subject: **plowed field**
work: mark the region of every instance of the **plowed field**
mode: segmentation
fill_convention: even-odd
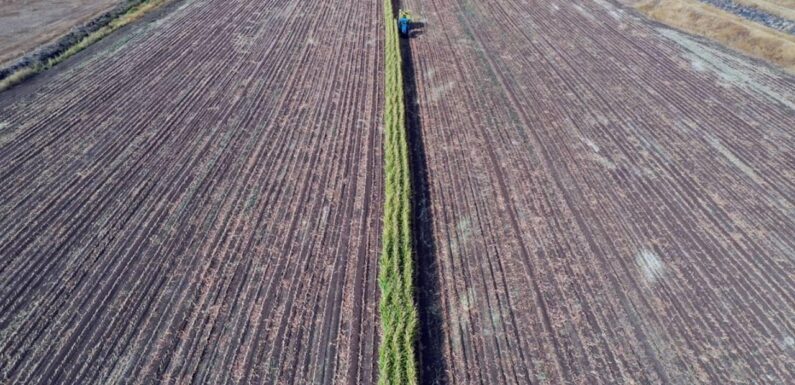
[[[603,1],[498,1],[412,0],[406,5],[428,21],[409,42],[413,95],[409,95],[409,125],[414,156],[420,296],[421,334],[420,364],[423,383],[482,384],[795,384],[795,78],[651,23]]]
[[[378,298],[376,280],[382,201],[383,10],[380,2],[340,2],[199,0],[187,2],[156,22],[139,27],[74,67],[48,78],[32,96],[0,105],[0,384],[234,383],[373,383],[376,375]]]

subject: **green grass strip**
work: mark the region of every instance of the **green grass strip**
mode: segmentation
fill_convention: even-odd
[[[147,13],[157,8],[170,0],[145,0],[139,4],[132,6],[128,10],[99,29],[89,34],[59,55],[50,59],[44,63],[38,63],[20,69],[4,79],[0,80],[0,91],[4,91],[34,75],[49,69],[65,60],[105,37],[120,28],[142,17]]]
[[[397,24],[390,0],[384,0],[385,28],[385,107],[384,119],[385,197],[383,231],[383,247],[379,263],[379,270],[381,339],[379,350],[379,385],[415,385],[418,380],[415,346],[418,322],[417,311],[414,299],[414,262],[412,254],[411,223],[411,191],[407,133],[406,128],[401,57]]]

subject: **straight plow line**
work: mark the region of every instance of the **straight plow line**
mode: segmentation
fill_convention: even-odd
[[[161,6],[170,0],[144,0],[139,3],[132,6],[106,25],[87,35],[58,55],[43,62],[36,62],[24,67],[20,68],[4,79],[0,80],[0,92],[6,90],[39,73],[47,70],[58,64],[81,51],[115,31],[142,17],[149,12]]]
[[[412,252],[411,194],[408,139],[406,127],[402,67],[397,24],[391,0],[384,0],[385,30],[385,97],[384,128],[385,190],[383,246],[380,258],[378,279],[381,292],[380,305],[381,338],[379,348],[379,385],[417,385],[417,367],[415,349],[418,321],[417,309],[414,300],[414,262]]]

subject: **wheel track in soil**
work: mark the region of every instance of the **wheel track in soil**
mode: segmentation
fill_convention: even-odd
[[[587,17],[570,4],[508,1],[481,3],[442,1],[406,3],[430,21],[424,33],[410,41],[417,80],[423,146],[427,149],[436,262],[439,266],[444,337],[443,361],[449,383],[612,383],[631,380],[647,383],[726,383],[733,380],[761,383],[791,382],[792,351],[782,341],[793,334],[792,240],[793,136],[786,129],[794,124],[791,91],[781,92],[788,100],[776,100],[741,83],[728,85],[722,74],[692,68],[693,53],[660,34],[653,26],[608,4],[583,3]],[[793,78],[738,58],[724,64],[735,70],[750,72],[750,79],[780,92],[793,85]],[[664,270],[645,276],[638,262],[652,254]],[[548,317],[535,312],[546,307]]]
[[[5,246],[0,268],[4,283],[0,297],[0,350],[7,358],[0,369],[14,383],[67,382],[93,383],[160,382],[230,383],[242,379],[304,383],[310,378],[326,384],[344,377],[366,383],[375,380],[376,303],[375,264],[365,262],[380,249],[377,236],[364,231],[380,224],[380,83],[375,80],[382,69],[380,6],[303,6],[294,1],[240,2],[199,1],[180,9],[139,32],[112,57],[88,57],[78,70],[63,72],[31,98],[3,107],[0,119],[10,125],[14,136],[0,145],[4,183],[0,242]],[[336,33],[334,19],[351,16],[343,34]],[[237,33],[242,34],[242,50],[235,46]],[[336,260],[333,270],[326,266],[327,257]]]

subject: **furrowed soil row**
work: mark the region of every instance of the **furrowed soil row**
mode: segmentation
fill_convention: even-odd
[[[375,264],[369,261],[380,247],[377,233],[381,216],[381,86],[377,80],[383,70],[381,5],[307,4],[291,1],[229,3],[209,0],[190,3],[148,26],[139,27],[111,56],[85,58],[78,68],[59,74],[32,97],[2,107],[3,137],[0,147],[3,204],[0,308],[1,379],[17,383],[132,383],[148,382],[236,383],[241,382],[330,383],[348,378],[360,383],[375,382],[376,308]]]
[[[794,331],[795,291],[793,285],[793,149],[793,77],[650,24],[608,2],[441,1],[406,3],[429,22],[410,44],[417,78],[419,114],[427,162],[443,334],[442,369],[421,361],[423,383],[589,383],[785,383],[793,381],[791,337]]]

